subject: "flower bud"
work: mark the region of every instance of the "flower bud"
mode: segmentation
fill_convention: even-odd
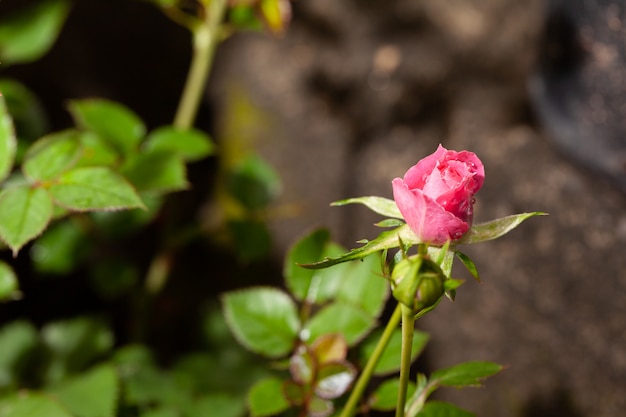
[[[404,259],[395,265],[391,277],[391,283],[393,296],[400,302],[410,308],[417,313],[436,304],[444,292],[444,275],[439,266],[431,260],[418,255]]]

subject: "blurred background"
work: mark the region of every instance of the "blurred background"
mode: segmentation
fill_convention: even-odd
[[[448,149],[469,149],[485,163],[486,181],[475,206],[475,222],[520,212],[545,211],[551,216],[533,219],[502,239],[465,248],[477,265],[484,283],[466,282],[454,303],[445,302],[436,312],[417,324],[433,335],[422,362],[425,371],[473,359],[499,361],[508,368],[478,391],[447,391],[437,394],[483,416],[615,417],[626,408],[626,265],[623,248],[626,243],[626,6],[620,1],[409,0],[297,0],[292,3],[292,22],[282,37],[255,32],[236,33],[219,46],[211,81],[195,125],[211,133],[221,148],[253,148],[280,176],[281,192],[268,219],[272,245],[268,256],[232,265],[237,257],[215,242],[196,242],[180,254],[176,270],[154,311],[150,337],[165,359],[194,344],[186,324],[199,308],[226,290],[252,284],[280,284],[280,265],[288,245],[313,227],[328,226],[336,240],[351,248],[360,239],[375,236],[375,216],[360,207],[329,208],[331,201],[362,195],[391,196],[390,182],[442,143]],[[38,94],[51,131],[72,124],[64,105],[69,98],[103,97],[119,101],[136,111],[152,128],[172,121],[190,59],[189,35],[165,17],[154,5],[142,0],[76,0],[55,47],[35,63],[0,68],[0,75],[20,80]],[[26,250],[17,259],[25,299],[0,306],[0,321],[25,316],[39,323],[84,312],[111,311],[120,343],[125,339],[123,303],[102,301],[79,276],[40,278],[31,273]],[[212,223],[212,206],[207,202],[217,167],[214,159],[190,166],[191,192],[180,193],[168,203],[166,221],[173,228],[192,216],[204,224]],[[143,262],[153,237],[149,230],[123,247]],[[27,2],[22,0],[0,1],[0,17]]]

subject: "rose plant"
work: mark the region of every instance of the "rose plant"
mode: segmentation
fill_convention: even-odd
[[[489,362],[469,362],[434,372],[428,377],[419,373],[415,383],[408,379],[410,365],[423,348],[426,340],[423,333],[414,331],[414,321],[435,309],[444,295],[453,300],[462,281],[451,277],[453,258],[458,257],[474,278],[479,280],[477,268],[471,259],[457,249],[458,245],[482,242],[502,236],[530,217],[541,214],[536,212],[518,214],[476,225],[472,225],[475,197],[485,179],[484,165],[473,152],[448,150],[440,145],[433,154],[424,158],[408,170],[405,175],[392,181],[394,200],[373,196],[347,199],[332,204],[338,206],[355,203],[362,204],[387,218],[376,225],[389,229],[372,240],[363,240],[364,245],[347,252],[329,246],[326,232],[317,231],[297,242],[285,262],[285,278],[288,294],[263,288],[254,288],[226,293],[223,298],[225,314],[232,332],[243,345],[256,352],[274,358],[285,356],[289,351],[289,377],[263,379],[250,390],[249,405],[252,417],[261,417],[279,414],[291,407],[299,408],[302,416],[329,416],[335,411],[333,401],[347,391],[350,393],[338,416],[349,417],[361,410],[395,410],[397,417],[423,417],[441,415],[460,417],[473,415],[450,404],[427,400],[431,393],[441,386],[478,386],[483,379],[500,371],[502,366]],[[359,318],[358,309],[380,315],[382,302],[381,275],[388,279],[388,291],[398,302],[382,333],[376,333],[378,341],[367,338],[367,354],[357,379],[353,366],[345,362],[347,348],[356,348],[361,338],[372,330],[373,316]],[[399,369],[399,379],[387,379],[372,391],[365,402],[361,400],[373,376],[383,376]],[[302,355],[302,352],[317,351],[321,357],[336,357],[341,361],[333,365],[333,373],[324,373],[314,354]],[[321,395],[316,389],[327,384],[342,388]],[[372,265],[372,256],[380,260],[380,269]],[[396,328],[402,320],[402,332]],[[332,344],[319,342],[333,340]]]

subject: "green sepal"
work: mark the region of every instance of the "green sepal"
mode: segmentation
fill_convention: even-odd
[[[350,204],[363,204],[378,214],[388,217],[399,219],[404,219],[398,208],[394,200],[376,196],[367,196],[365,197],[351,198],[338,201],[331,203],[331,206],[342,206]]]
[[[478,270],[477,269],[475,264],[471,258],[465,254],[459,251],[455,251],[456,256],[463,264],[470,273],[475,280],[480,283],[481,281]]]
[[[459,244],[472,244],[495,239],[501,237],[517,227],[524,221],[531,217],[547,215],[547,213],[541,212],[531,212],[527,213],[522,213],[508,216],[489,221],[481,224],[473,225],[466,235],[457,242]]]
[[[402,244],[416,244],[420,243],[415,235],[411,230],[407,224],[392,230],[383,232],[374,240],[368,241],[363,246],[354,249],[338,257],[332,258],[326,258],[318,262],[306,264],[300,264],[300,266],[310,269],[317,269],[326,268],[344,262],[354,260],[361,259],[373,253],[387,249],[398,247]]]

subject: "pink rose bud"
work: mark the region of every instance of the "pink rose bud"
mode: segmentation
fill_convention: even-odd
[[[450,151],[440,145],[435,153],[424,158],[406,172],[403,179],[397,178],[392,181],[394,199],[404,219],[421,242],[436,245],[442,245],[449,240],[458,240],[468,231],[472,224],[474,196],[484,183],[484,166],[474,153],[467,151]]]

